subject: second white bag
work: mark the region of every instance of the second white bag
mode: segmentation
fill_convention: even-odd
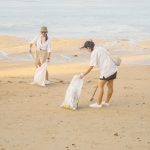
[[[36,84],[37,84],[41,86],[45,86],[45,80],[47,65],[46,61],[42,66],[37,68],[34,78],[35,85]]]

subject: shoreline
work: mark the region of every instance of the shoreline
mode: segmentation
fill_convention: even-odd
[[[122,64],[137,64],[150,65],[150,61],[148,60],[150,53],[150,40],[142,41],[137,41],[125,39],[93,39],[93,40],[97,46],[101,46],[108,50],[111,54],[116,55],[117,55],[123,60]],[[88,63],[90,59],[90,54],[84,49],[82,50],[78,49],[83,46],[84,42],[88,39],[73,39],[60,38],[56,39],[52,39],[52,49],[51,62],[54,63],[74,63],[72,62],[79,63]],[[2,62],[7,61],[12,62],[17,60],[17,62],[22,61],[33,61],[33,60],[32,56],[28,53],[29,40],[21,38],[6,36],[0,36],[0,62]],[[35,47],[34,45],[32,49],[34,53],[35,51]]]

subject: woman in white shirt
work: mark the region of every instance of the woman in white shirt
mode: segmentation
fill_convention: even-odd
[[[48,38],[47,34],[48,32],[47,27],[43,26],[42,28],[41,26],[41,35],[36,36],[30,43],[29,48],[29,53],[32,53],[31,49],[33,44],[36,44],[37,48],[35,54],[35,62],[36,68],[40,65],[41,65],[46,62],[48,63],[50,58],[51,52],[51,42],[50,38]],[[48,75],[48,71],[46,71],[46,79],[45,84],[49,84]]]
[[[80,75],[80,78],[82,78],[86,75],[92,70],[94,66],[97,66],[100,70],[101,74],[100,76],[100,80],[98,82],[98,99],[97,103],[89,105],[91,107],[97,107],[101,108],[102,106],[103,105],[108,106],[110,105],[109,102],[113,92],[113,83],[115,78],[116,80],[117,71],[118,69],[115,63],[114,63],[109,55],[109,52],[105,49],[101,47],[96,47],[93,41],[86,41],[83,47],[80,48],[86,48],[88,52],[92,53],[91,54],[90,67],[84,73]],[[104,91],[104,86],[106,83],[107,82],[108,91],[107,93],[107,97],[105,101],[103,102],[102,103],[102,99]]]

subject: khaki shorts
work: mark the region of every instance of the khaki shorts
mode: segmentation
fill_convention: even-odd
[[[35,60],[37,64],[44,64],[46,62],[47,56],[47,50],[43,50],[37,49],[35,53]]]

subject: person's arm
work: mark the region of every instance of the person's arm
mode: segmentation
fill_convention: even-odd
[[[30,54],[32,52],[32,50],[31,52],[32,46],[34,44],[30,43],[29,46],[28,50]]]
[[[47,47],[47,51],[51,53],[51,40],[49,39],[48,38],[49,42]]]
[[[47,58],[51,59],[50,58],[51,52],[48,52],[48,54]]]
[[[33,44],[35,44],[36,43],[39,36],[37,36],[30,42],[28,50],[30,54],[32,51],[31,51]]]
[[[90,66],[84,74],[83,72],[83,76],[87,75],[93,68],[93,66]]]
[[[47,48],[48,50],[47,63],[49,62],[51,53],[51,40],[49,40],[49,43]]]
[[[47,58],[46,62],[48,63],[50,59],[51,52],[48,52]]]
[[[92,70],[94,66],[90,66],[84,73],[79,76],[80,80],[81,79],[86,75]]]

